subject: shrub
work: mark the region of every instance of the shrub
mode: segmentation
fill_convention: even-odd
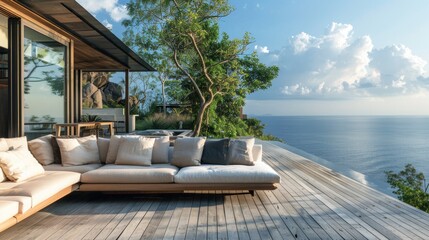
[[[192,120],[190,116],[184,115],[170,114],[166,116],[164,114],[160,113],[156,113],[146,117],[142,120],[140,120],[136,127],[137,130],[156,129],[179,129],[180,127],[180,122],[182,122],[182,129],[192,129]]]
[[[425,178],[423,173],[418,173],[412,164],[406,164],[405,169],[396,174],[392,171],[385,171],[387,181],[391,186],[394,190],[393,193],[397,195],[398,199],[402,201],[426,212],[429,212],[429,194],[427,193],[428,187],[425,182]]]

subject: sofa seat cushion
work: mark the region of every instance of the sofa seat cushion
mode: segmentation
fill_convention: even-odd
[[[19,206],[19,208],[18,213],[22,214],[28,211],[32,206],[32,201],[31,197],[25,196],[0,196],[0,201],[11,201],[18,202]]]
[[[47,171],[68,171],[72,172],[83,173],[93,170],[97,169],[103,166],[102,164],[96,163],[94,164],[89,164],[73,166],[64,166],[61,164],[52,164],[45,166],[43,166],[46,172]]]
[[[206,164],[199,166],[194,166],[182,168],[175,176],[175,182],[178,183],[280,183],[280,177],[270,166],[263,162],[256,162],[254,166],[240,165],[212,165]]]
[[[81,182],[84,183],[152,183],[173,183],[175,174],[178,172],[178,168],[169,164],[154,164],[150,166],[121,165],[111,165],[109,164],[95,170],[84,173],[81,177]]]
[[[9,185],[10,189],[0,189],[0,196],[28,196],[32,198],[32,208],[47,199],[53,196],[60,191],[79,182],[81,174],[73,172],[50,171],[46,171],[45,174],[34,177],[22,182]],[[6,182],[0,184],[3,188]]]
[[[0,223],[2,223],[16,215],[19,211],[19,203],[15,201],[12,201],[0,200]]]

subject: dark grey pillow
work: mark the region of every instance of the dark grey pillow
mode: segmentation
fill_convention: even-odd
[[[228,159],[229,139],[222,139],[220,140],[214,140],[206,141],[204,147],[203,154],[201,159],[201,163],[204,164],[208,164],[227,165],[228,163]]]

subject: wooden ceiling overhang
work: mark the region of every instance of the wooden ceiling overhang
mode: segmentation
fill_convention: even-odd
[[[48,20],[72,36],[74,47],[74,68],[86,71],[122,71],[126,70],[133,71],[154,71],[156,70],[135,53],[85,9],[74,0],[17,0],[15,1],[37,14]]]

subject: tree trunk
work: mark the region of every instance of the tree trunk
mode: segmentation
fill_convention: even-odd
[[[211,103],[206,102],[202,102],[204,103],[201,103],[196,119],[196,121],[194,126],[194,130],[192,136],[195,137],[200,135],[202,125],[203,121],[204,114],[207,108],[210,104]]]

